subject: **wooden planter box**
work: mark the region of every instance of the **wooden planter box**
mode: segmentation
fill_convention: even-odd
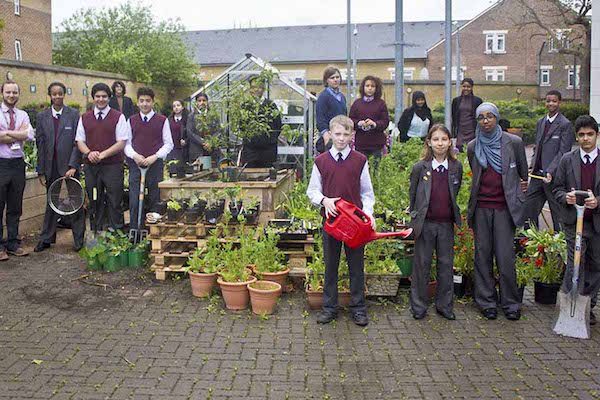
[[[278,171],[277,180],[272,181],[268,179],[269,169],[263,168],[247,168],[244,172],[244,176],[266,176],[266,180],[257,180],[230,182],[212,181],[207,179],[212,175],[219,171],[214,169],[194,174],[193,176],[179,179],[173,178],[159,183],[160,195],[162,200],[166,200],[170,198],[172,193],[181,191],[208,193],[213,188],[224,189],[222,188],[240,186],[247,197],[256,197],[260,202],[259,224],[265,224],[270,220],[275,218],[276,210],[277,206],[285,201],[284,193],[291,191],[293,187],[295,178],[295,174],[293,170],[284,170]],[[228,204],[224,205],[227,209]]]

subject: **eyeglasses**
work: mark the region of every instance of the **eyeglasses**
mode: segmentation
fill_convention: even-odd
[[[496,118],[495,115],[491,114],[493,115],[480,115],[475,119],[480,122],[485,120],[489,120],[488,121]]]

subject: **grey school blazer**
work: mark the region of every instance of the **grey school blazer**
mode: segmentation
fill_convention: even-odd
[[[501,140],[502,176],[502,182],[507,206],[515,226],[521,226],[523,222],[525,213],[524,206],[526,195],[521,188],[521,180],[527,180],[528,176],[528,166],[524,146],[522,140],[517,136],[504,132],[503,131]],[[476,139],[472,139],[467,146],[467,154],[472,173],[471,191],[468,208],[468,220],[469,226],[473,227],[473,221],[482,175],[484,170],[475,156],[474,152]]]
[[[570,151],[575,138],[574,129],[570,121],[563,115],[559,113],[551,125],[543,143],[541,157],[541,167],[544,171],[554,176],[561,158],[564,154]],[[544,138],[544,128],[546,121],[546,116],[537,121],[536,132],[536,144],[532,160],[532,169],[538,154],[541,142]]]
[[[560,161],[554,180],[553,194],[559,204],[561,212],[560,217],[561,221],[566,225],[574,225],[576,222],[576,210],[574,206],[566,204],[566,193],[571,191],[572,188],[581,190],[581,162],[580,149],[576,148],[570,152],[566,153]],[[598,201],[600,202],[600,160],[596,160],[596,166],[594,186],[592,190]],[[593,226],[596,233],[600,232],[600,207],[595,208],[593,211]]]
[[[63,106],[58,129],[58,136],[56,140],[56,165],[58,173],[62,176],[71,168],[80,169],[81,161],[81,154],[75,141],[76,131],[79,119],[79,115],[78,111],[67,106]],[[38,158],[37,173],[50,177],[52,173],[52,164],[54,156],[54,147],[55,143],[52,110],[49,108],[37,114],[36,135],[36,143],[38,151]]]
[[[410,177],[410,186],[409,190],[410,204],[411,225],[414,230],[414,237],[417,238],[420,236],[430,203],[431,187],[432,161],[421,160],[413,166]],[[453,209],[454,221],[459,226],[461,222],[460,210],[457,204],[457,197],[462,181],[462,176],[463,168],[460,161],[448,159],[448,178],[450,197]]]

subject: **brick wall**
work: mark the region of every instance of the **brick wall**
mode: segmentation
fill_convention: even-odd
[[[52,64],[52,58],[51,11],[51,0],[20,0],[20,15],[15,15],[14,0],[0,0],[0,17],[6,25],[0,35],[3,45],[3,52],[0,56],[0,58],[15,60],[15,40],[20,40],[21,44],[22,60],[26,62],[30,62],[42,64]]]

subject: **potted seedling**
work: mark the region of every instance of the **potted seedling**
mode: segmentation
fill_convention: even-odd
[[[108,249],[106,245],[103,241],[98,241],[98,243],[91,247],[85,247],[80,250],[79,255],[86,260],[86,264],[88,269],[94,271],[98,271],[102,270],[104,265],[106,262],[108,254]]]
[[[129,251],[128,258],[128,266],[131,268],[137,268],[145,266],[147,260],[148,252],[149,242],[147,239],[139,242],[139,243],[132,246]]]
[[[254,271],[260,279],[279,283],[282,288],[287,287],[287,279],[290,269],[284,264],[285,256],[281,250],[277,246],[280,237],[274,232],[268,232],[260,231],[258,238],[253,241],[249,241],[248,246],[252,246],[254,250],[252,256],[247,257],[251,263],[255,265]],[[245,242],[242,246],[246,246]]]
[[[223,190],[229,201],[229,205],[228,207],[233,219],[237,220],[238,215],[242,213],[243,207],[242,194],[242,190],[240,186],[230,186],[232,187],[227,187],[223,189]]]
[[[401,276],[400,269],[395,259],[398,253],[403,247],[402,243],[393,241],[375,241],[368,244],[365,249],[365,282],[371,296],[386,296],[395,297],[398,292]]]
[[[178,200],[172,199],[167,202],[167,219],[171,222],[177,222],[181,217],[183,210],[182,212],[182,207]]]
[[[223,214],[225,206],[225,200],[222,191],[214,188],[207,194],[207,204],[205,212],[205,219],[207,223],[212,224],[216,224],[219,219]]]
[[[188,258],[188,265],[184,269],[189,275],[193,295],[197,297],[205,297],[209,296],[217,281],[217,275],[221,266],[221,248],[218,237],[213,233],[207,240],[206,249],[199,248]]]
[[[247,223],[249,224],[253,224],[257,223],[260,207],[260,201],[255,197],[253,196],[248,198],[245,202],[243,213]]]
[[[316,252],[314,253],[312,261],[308,263],[306,271],[305,288],[309,309],[314,310],[318,310],[322,308],[323,304],[323,293],[324,279],[325,265],[321,255]]]
[[[243,259],[241,251],[233,248],[231,243],[225,243],[219,258],[223,259],[221,271],[219,273],[220,276],[217,281],[221,289],[226,308],[232,310],[240,310],[248,308],[249,298],[249,293],[247,285],[257,280],[251,275],[251,271],[247,267],[247,262]]]

